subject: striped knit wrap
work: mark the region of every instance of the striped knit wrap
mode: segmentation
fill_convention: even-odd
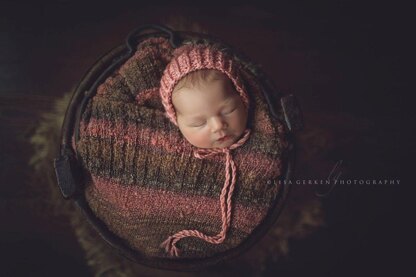
[[[139,44],[135,54],[100,85],[95,96],[90,100],[82,116],[77,150],[83,163],[86,180],[85,196],[92,210],[114,234],[123,239],[129,246],[150,258],[161,257],[172,258],[159,245],[171,235],[185,229],[197,229],[210,236],[216,236],[222,227],[219,199],[224,182],[224,156],[213,155],[199,159],[194,156],[195,148],[184,139],[177,127],[167,118],[159,96],[160,82],[163,72],[172,57],[173,49],[165,38],[151,38]],[[251,132],[250,138],[241,146],[233,150],[233,160],[237,166],[237,179],[232,198],[232,215],[226,239],[220,244],[212,244],[198,238],[190,237],[178,241],[177,245],[181,252],[180,259],[210,257],[236,247],[242,243],[265,218],[280,191],[280,186],[277,180],[281,173],[281,158],[287,146],[283,125],[271,117],[267,104],[261,93],[255,76],[249,69],[241,71],[241,80],[244,84],[249,97],[251,110],[249,120]]]

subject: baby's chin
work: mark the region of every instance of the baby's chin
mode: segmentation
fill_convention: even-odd
[[[219,142],[217,141],[212,148],[224,148],[228,147],[232,145],[236,142],[237,138],[233,137],[231,137],[231,138],[225,141],[221,142]]]
[[[194,147],[206,149],[224,148],[228,147],[232,145],[236,142],[237,138],[236,138],[233,136],[223,141],[215,141],[209,144],[205,144],[203,145],[199,144],[195,144],[188,140],[188,142],[194,146]]]

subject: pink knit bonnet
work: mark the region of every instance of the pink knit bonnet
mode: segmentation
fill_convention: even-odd
[[[188,74],[195,71],[203,69],[213,69],[222,72],[230,78],[236,90],[240,95],[244,104],[248,107],[249,103],[249,99],[244,87],[243,83],[238,73],[239,69],[235,61],[226,53],[213,46],[201,45],[189,45],[189,44],[178,48],[174,52],[174,57],[167,66],[162,77],[161,82],[160,93],[163,105],[166,111],[166,114],[171,121],[177,126],[176,113],[172,101],[172,93],[177,83]]]

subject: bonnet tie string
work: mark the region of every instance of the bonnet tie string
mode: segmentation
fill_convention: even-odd
[[[197,149],[193,152],[196,158],[203,159],[218,154],[224,153],[226,161],[225,170],[225,181],[220,196],[220,203],[222,218],[222,229],[216,236],[209,236],[197,230],[183,230],[175,234],[168,237],[161,245],[171,256],[179,257],[179,251],[176,245],[178,241],[186,237],[196,237],[213,244],[220,244],[225,240],[227,231],[230,227],[232,202],[232,195],[235,187],[237,171],[236,166],[230,151],[244,144],[247,140],[250,134],[250,130],[246,129],[242,138],[232,145],[225,148],[201,149]]]

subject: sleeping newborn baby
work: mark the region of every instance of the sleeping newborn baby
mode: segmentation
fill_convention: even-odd
[[[201,70],[190,73],[178,82],[173,91],[172,102],[176,112],[178,127],[185,138],[193,145],[200,148],[222,148],[230,146],[240,138],[246,128],[248,111],[246,106],[239,95],[235,90],[231,80],[224,74],[217,70]]]
[[[225,154],[225,180],[220,197],[220,202],[222,217],[222,229],[220,233],[214,236],[208,236],[197,230],[183,230],[169,237],[162,245],[173,256],[178,256],[178,250],[175,245],[180,239],[191,236],[200,238],[210,243],[217,244],[224,242],[231,220],[231,200],[236,181],[236,166],[232,158],[231,150],[243,145],[248,139],[250,132],[247,128],[249,97],[243,86],[239,73],[239,68],[235,61],[222,51],[211,46],[199,45],[186,45],[176,50],[176,55],[167,66],[161,80],[160,96],[168,118],[178,127],[184,138],[196,148],[194,152],[195,157],[202,159],[215,154]]]

